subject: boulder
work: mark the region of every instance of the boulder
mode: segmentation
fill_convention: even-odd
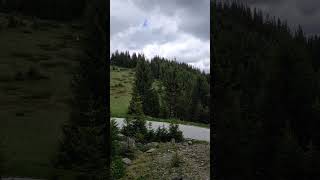
[[[122,158],[123,163],[127,165],[131,165],[132,161],[128,158]]]
[[[151,153],[155,151],[157,149],[152,148],[150,149],[147,151],[145,152],[150,153]]]
[[[157,142],[152,142],[145,145],[150,148],[155,148],[159,146],[159,143]]]
[[[135,149],[136,148],[135,141],[133,138],[127,137],[127,148],[130,149]]]

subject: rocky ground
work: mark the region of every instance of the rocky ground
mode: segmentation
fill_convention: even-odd
[[[167,142],[169,143],[157,143],[153,142],[146,145],[141,146],[135,152],[134,159],[124,158],[123,161],[127,164],[126,171],[126,175],[121,179],[141,179],[139,180],[147,179],[176,180],[180,179],[187,180],[205,180],[210,179],[210,144],[206,142],[189,141],[181,143]]]

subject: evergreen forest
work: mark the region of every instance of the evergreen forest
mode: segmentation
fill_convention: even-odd
[[[284,19],[280,19],[264,13],[260,10],[251,8],[239,1],[211,1],[211,57],[213,73],[213,119],[212,123],[214,133],[216,137],[212,140],[214,149],[214,176],[218,179],[235,179],[239,180],[262,179],[287,180],[302,179],[308,180],[319,179],[320,175],[320,98],[320,73],[319,69],[320,61],[320,37],[316,35],[306,35],[300,25],[297,29],[290,28]]]

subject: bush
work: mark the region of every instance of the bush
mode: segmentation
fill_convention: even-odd
[[[168,136],[171,138],[169,139],[173,138],[178,142],[184,141],[183,140],[183,136],[182,131],[179,130],[179,125],[177,124],[170,124]]]
[[[144,142],[146,141],[145,137],[148,131],[145,124],[146,124],[146,121],[143,119],[139,117],[138,117],[134,119],[126,119],[126,123],[121,130],[123,135],[135,138],[136,141],[140,142]]]
[[[118,140],[119,142],[119,133],[120,131],[115,120],[113,118],[110,123],[110,127],[111,141],[111,157],[114,156],[116,156],[119,149],[119,145]]]
[[[152,128],[151,122],[149,122],[149,123],[148,127],[149,125],[148,131],[145,138],[146,138],[146,141],[150,142],[155,140],[155,136],[156,138],[154,130]]]
[[[122,177],[125,173],[125,168],[123,163],[120,157],[116,157],[116,159],[115,157],[111,163],[111,179],[118,179]]]
[[[169,133],[167,129],[163,126],[162,127],[158,127],[155,134],[155,140],[161,142],[166,142],[171,140],[169,137]]]

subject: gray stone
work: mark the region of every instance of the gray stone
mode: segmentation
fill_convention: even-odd
[[[175,144],[175,139],[173,137],[171,140],[172,145],[173,144]]]
[[[155,148],[159,146],[159,143],[157,142],[153,142],[146,144],[146,147],[151,148]]]
[[[151,153],[155,151],[157,149],[152,148],[150,149],[147,151],[145,152],[150,153]]]
[[[127,137],[127,145],[128,149],[135,149],[136,148],[135,141],[133,138]]]
[[[125,163],[127,165],[131,165],[132,161],[128,158],[124,158],[122,159],[123,163]]]

